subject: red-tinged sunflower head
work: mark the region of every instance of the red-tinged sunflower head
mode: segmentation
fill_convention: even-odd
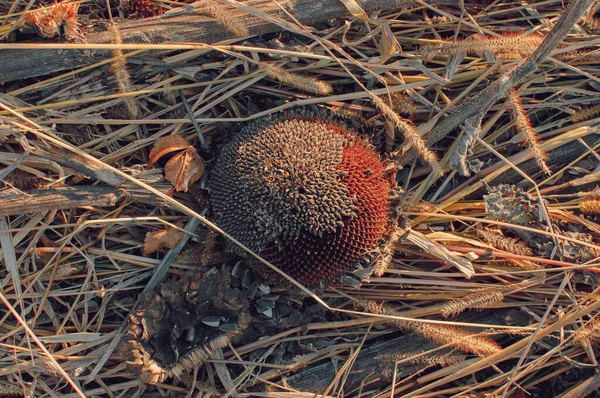
[[[327,117],[310,117],[287,114],[251,123],[243,128],[224,148],[217,161],[211,180],[211,199],[217,224],[236,239],[304,285],[312,286],[337,279],[343,270],[352,267],[368,252],[376,248],[386,238],[395,222],[390,212],[390,193],[393,188],[380,157],[366,140],[339,122]],[[265,268],[264,272],[273,280],[281,280],[277,273]],[[241,254],[240,250],[230,245],[231,249]]]

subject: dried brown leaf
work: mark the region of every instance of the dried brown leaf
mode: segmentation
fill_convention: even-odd
[[[186,150],[179,153],[169,160],[165,166],[165,178],[173,184],[174,188],[178,191],[182,191],[187,192],[190,185],[199,180],[205,170],[204,164],[197,152],[192,146],[188,146]]]
[[[148,167],[152,166],[159,159],[168,153],[188,148],[190,146],[188,141],[187,141],[182,137],[178,135],[172,135],[170,136],[164,137],[157,141],[154,145],[150,153],[149,158],[149,162]]]
[[[184,234],[181,230],[174,228],[165,229],[147,233],[144,242],[143,249],[146,254],[150,254],[155,252],[162,248],[167,248],[172,249],[180,242]]]

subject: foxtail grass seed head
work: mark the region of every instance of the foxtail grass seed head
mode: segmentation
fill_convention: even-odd
[[[460,53],[464,54],[482,56],[485,51],[490,51],[497,55],[512,58],[524,58],[531,54],[540,45],[544,38],[536,35],[526,35],[515,33],[507,33],[499,37],[492,37],[488,36],[478,37],[473,37],[455,42],[446,42],[421,46],[418,52],[425,58],[430,59],[440,57],[456,55]]]
[[[239,37],[243,37],[251,35],[248,28],[240,21],[238,17],[234,16],[226,6],[218,0],[202,0],[197,3],[200,11],[204,10],[229,32]]]
[[[587,214],[600,214],[600,198],[588,198],[581,200],[579,203],[579,208],[582,213]]]
[[[133,86],[129,72],[127,68],[127,63],[122,50],[117,48],[111,51],[112,60],[111,63],[110,71],[114,74],[117,87],[119,93],[126,94],[133,91]],[[130,117],[133,119],[137,119],[141,113],[135,98],[131,96],[125,96],[123,100]],[[111,42],[114,44],[123,44],[122,38],[118,28],[115,23],[109,23],[107,29],[111,36]]]
[[[575,123],[581,122],[595,117],[599,115],[600,115],[600,104],[598,104],[583,109],[579,111],[576,111],[571,117],[571,121]]]
[[[525,256],[532,256],[532,249],[523,241],[519,239],[504,236],[501,232],[496,232],[489,230],[481,229],[477,229],[477,235],[482,238],[496,248],[502,250],[515,254]]]
[[[487,356],[491,355],[500,351],[502,347],[492,339],[466,330],[455,326],[403,320],[393,320],[392,322],[399,328],[409,332],[414,332],[429,340],[442,345],[450,345],[464,352],[478,355]],[[383,315],[398,315],[397,311],[385,304],[377,304],[374,302],[363,301],[356,303],[368,312]]]
[[[540,147],[540,139],[522,105],[522,100],[515,89],[511,89],[509,93],[509,98],[513,108],[513,115],[517,131],[522,135],[528,147],[532,149],[534,153],[534,157],[539,168],[547,175],[551,175],[552,173],[545,161],[548,157],[547,153]]]
[[[260,71],[270,78],[299,89],[303,91],[319,95],[325,95],[330,94],[333,90],[332,86],[327,82],[308,76],[289,72],[279,66],[269,63],[262,62],[259,67]]]
[[[438,175],[442,174],[437,155],[429,149],[414,125],[408,120],[401,117],[382,99],[374,95],[369,96],[378,109],[383,113],[385,117],[392,121],[395,126],[403,136],[407,144],[408,144],[415,149],[419,157],[426,163],[432,167],[434,173]]]

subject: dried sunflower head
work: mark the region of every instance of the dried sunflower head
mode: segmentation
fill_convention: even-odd
[[[351,267],[366,253],[376,248],[392,229],[394,222],[390,209],[390,195],[393,185],[379,156],[366,140],[340,122],[329,117],[284,114],[254,122],[243,128],[224,148],[217,161],[211,180],[211,199],[217,223],[229,234],[303,284],[311,286],[338,278],[343,270]],[[265,268],[265,273],[273,279],[281,279],[273,272]],[[241,253],[237,248],[229,247],[234,251]]]

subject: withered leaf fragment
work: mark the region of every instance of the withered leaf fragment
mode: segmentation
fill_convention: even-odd
[[[205,170],[204,164],[197,152],[193,147],[189,146],[186,150],[179,153],[169,160],[165,166],[165,178],[173,184],[174,188],[178,191],[182,191],[187,192],[190,185],[199,180]]]
[[[171,152],[180,151],[167,162],[165,166],[165,178],[173,185],[175,190],[187,192],[191,184],[199,180],[204,173],[205,169],[204,163],[195,148],[189,144],[189,142],[180,136],[175,135],[164,137],[155,143],[150,153],[148,168],[156,162],[162,157]]]
[[[154,145],[149,155],[149,162],[148,167],[152,166],[157,161],[162,157],[167,154],[171,152],[183,150],[190,146],[189,142],[182,137],[178,135],[172,135],[170,136],[164,137],[157,141]]]
[[[173,249],[181,240],[183,238],[184,232],[175,228],[168,228],[164,229],[147,233],[144,241],[143,249],[146,254],[154,253],[162,248],[166,248]]]

